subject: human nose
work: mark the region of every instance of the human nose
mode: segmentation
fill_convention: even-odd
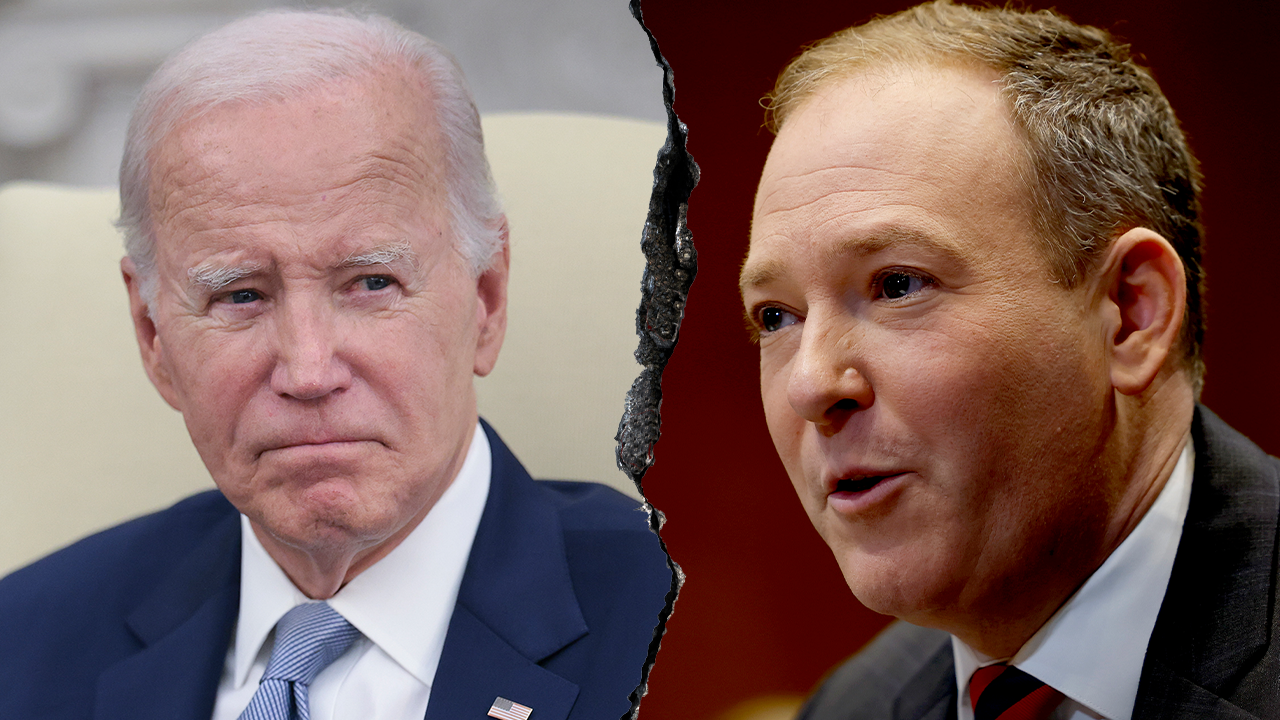
[[[319,399],[348,387],[351,381],[350,368],[338,357],[338,334],[332,312],[328,312],[318,303],[308,304],[301,301],[285,301],[277,318],[278,355],[271,379],[272,389],[280,396],[303,400]]]
[[[798,349],[791,361],[787,387],[789,404],[799,416],[812,423],[826,436],[837,434],[855,413],[871,406],[875,393],[864,371],[857,330],[841,323],[810,316],[804,324]]]

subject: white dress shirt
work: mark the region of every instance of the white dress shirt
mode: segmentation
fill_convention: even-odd
[[[980,667],[1004,660],[1067,696],[1051,716],[1055,720],[1131,720],[1147,646],[1167,587],[1190,500],[1194,452],[1189,438],[1165,487],[1136,527],[1087,581],[1011,659],[994,659],[982,655],[953,636],[959,720],[974,720],[968,685],[973,672]]]
[[[353,579],[327,602],[363,634],[348,651],[315,677],[310,689],[310,708],[312,720],[400,720],[423,717],[469,553],[488,495],[491,467],[490,445],[479,424],[457,477],[419,525],[390,553]],[[246,518],[242,516],[242,554],[241,599],[238,620],[217,694],[213,720],[236,720],[248,705],[264,672],[274,643],[274,626],[287,611],[310,600],[296,588],[259,542]]]

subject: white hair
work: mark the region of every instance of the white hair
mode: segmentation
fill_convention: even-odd
[[[484,151],[479,115],[456,60],[444,47],[379,15],[359,16],[347,11],[278,9],[247,16],[201,37],[166,60],[147,82],[130,122],[120,174],[121,215],[116,225],[124,233],[126,251],[140,274],[142,298],[151,306],[156,290],[155,237],[150,205],[150,162],[153,149],[180,123],[222,104],[237,102],[281,102],[304,94],[336,80],[361,75],[392,64],[420,76],[428,89],[444,148],[447,207],[456,244],[476,277],[489,266],[502,244],[501,211]]]

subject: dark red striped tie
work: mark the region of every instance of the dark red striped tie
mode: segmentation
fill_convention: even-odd
[[[1061,693],[1015,667],[1002,664],[997,664],[980,668],[973,674],[969,687],[975,720],[1045,720],[1064,698]]]

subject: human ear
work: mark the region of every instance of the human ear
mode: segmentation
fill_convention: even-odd
[[[1183,264],[1170,243],[1162,236],[1146,228],[1139,227],[1129,230],[1114,241],[1108,253],[1100,278],[1105,289],[1107,350],[1110,358],[1110,379],[1114,388],[1125,395],[1139,395],[1152,384],[1178,344],[1185,311],[1187,291]]]
[[[474,367],[474,373],[479,376],[486,376],[493,370],[505,335],[507,306],[510,252],[508,223],[503,215],[500,220],[501,250],[492,257],[489,265],[477,279],[477,343]]]
[[[131,258],[126,257],[121,260],[121,270],[128,293],[132,318],[144,368],[150,380],[167,403],[175,409],[181,411],[171,379],[165,367],[163,347],[149,307],[141,292],[142,278]]]

